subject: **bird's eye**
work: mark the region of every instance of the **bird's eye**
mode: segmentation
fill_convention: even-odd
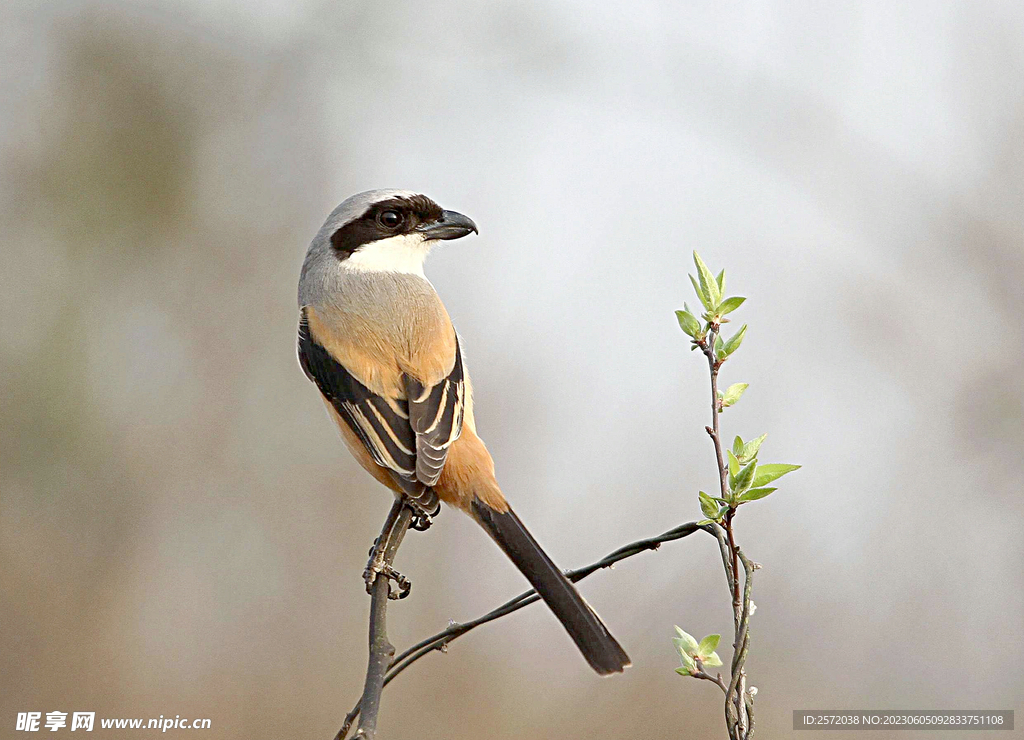
[[[386,228],[393,229],[398,227],[402,224],[404,219],[402,214],[400,212],[393,210],[385,210],[379,214],[378,219],[379,223]]]

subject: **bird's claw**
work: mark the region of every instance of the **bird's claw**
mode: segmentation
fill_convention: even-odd
[[[388,599],[403,599],[407,597],[411,591],[412,584],[410,580],[392,567],[388,566],[384,574],[390,581],[394,581],[398,589],[397,591],[391,590],[390,583],[388,585],[389,590],[388,595]]]
[[[372,593],[372,588],[379,574],[387,580],[388,599],[402,599],[407,597],[411,591],[412,584],[410,580],[394,568],[383,561],[382,553],[377,554],[371,549],[371,558],[364,571],[363,577],[366,585],[367,593]],[[398,590],[392,590],[391,581],[395,582]]]
[[[424,513],[414,511],[413,515],[410,522],[410,528],[419,531],[426,531],[431,525],[432,521],[430,516]]]

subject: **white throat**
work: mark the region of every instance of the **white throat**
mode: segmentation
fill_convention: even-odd
[[[425,277],[422,266],[433,244],[418,234],[404,234],[376,241],[361,247],[340,264],[347,269],[363,272],[387,272],[411,274]]]

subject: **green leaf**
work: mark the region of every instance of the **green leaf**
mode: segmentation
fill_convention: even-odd
[[[761,445],[767,437],[767,432],[759,437],[744,444],[741,453],[737,456],[745,462],[757,456],[759,449]]]
[[[718,314],[723,316],[728,314],[737,309],[742,305],[746,299],[746,297],[731,297],[724,300],[718,307]]]
[[[692,275],[688,275],[699,299],[706,310],[711,310],[712,306],[709,299],[702,289],[697,280]]]
[[[726,342],[720,356],[724,357],[723,358],[731,355],[738,349],[742,342],[748,326],[744,324],[738,332]]]
[[[688,655],[682,653],[681,657],[682,665],[674,670],[680,675],[691,676],[697,672],[696,662]]]
[[[683,310],[684,310],[688,313],[689,313],[695,317],[698,315],[694,312],[694,311],[689,308],[688,304],[684,301]],[[703,328],[700,333],[703,335]],[[692,276],[691,279],[692,281]]]
[[[728,458],[729,472],[731,476],[735,476],[739,472],[740,466],[739,462],[736,456],[729,450],[727,453]]]
[[[724,267],[720,272],[716,278],[716,282],[718,286],[720,292],[724,295],[724,278],[725,272]]]
[[[715,651],[719,643],[721,635],[717,634],[711,634],[702,639],[698,646],[698,656],[703,660]]]
[[[734,405],[739,399],[748,386],[748,383],[739,383],[729,386],[724,394],[722,400],[724,408]]]
[[[673,638],[673,642],[682,656],[687,656],[691,657],[697,655],[699,645],[696,639],[691,635],[682,630],[679,626],[674,626],[678,636]]]
[[[697,267],[699,283],[702,290],[710,303],[707,307],[709,311],[714,311],[721,301],[722,295],[716,279],[699,255],[694,250],[693,255],[694,262]]]
[[[741,502],[754,501],[765,497],[778,489],[776,488],[769,487],[767,488],[760,488],[750,489],[739,497],[738,501]]]
[[[737,435],[734,440],[732,450],[734,456],[738,457],[742,456],[744,448],[744,443],[740,436]]]
[[[685,310],[678,310],[675,312],[680,328],[688,335],[696,339],[700,331],[700,324],[696,318],[692,314]]]
[[[751,488],[757,466],[756,460],[745,465],[735,477],[735,481],[732,486],[732,491],[735,497]]]
[[[723,662],[716,652],[712,652],[712,653],[702,660],[703,664],[707,667],[713,667],[722,666]]]
[[[719,506],[707,493],[700,491],[699,496],[700,508],[705,516],[713,520],[718,518]]]
[[[753,481],[752,486],[754,488],[762,487],[788,473],[800,468],[801,466],[797,465],[783,464],[765,464],[757,466],[757,474]]]
[[[716,336],[715,343],[715,355],[720,359],[724,359],[723,350],[724,352],[724,343],[722,338],[720,334]]]

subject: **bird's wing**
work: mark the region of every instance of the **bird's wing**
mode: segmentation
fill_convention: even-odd
[[[428,486],[435,485],[443,469],[450,445],[459,437],[462,429],[465,399],[464,371],[459,342],[456,335],[454,366],[447,377],[432,386],[425,386],[409,376],[405,376],[408,405],[409,420],[416,437],[416,478]]]
[[[431,487],[436,483],[444,464],[449,446],[459,435],[462,426],[464,387],[461,354],[457,345],[453,369],[446,378],[434,385],[425,387],[409,377],[405,377],[408,399],[386,399],[368,389],[312,337],[304,311],[299,326],[298,353],[301,367],[360,440],[378,465],[388,470],[399,487],[428,514],[436,513],[439,503]]]

